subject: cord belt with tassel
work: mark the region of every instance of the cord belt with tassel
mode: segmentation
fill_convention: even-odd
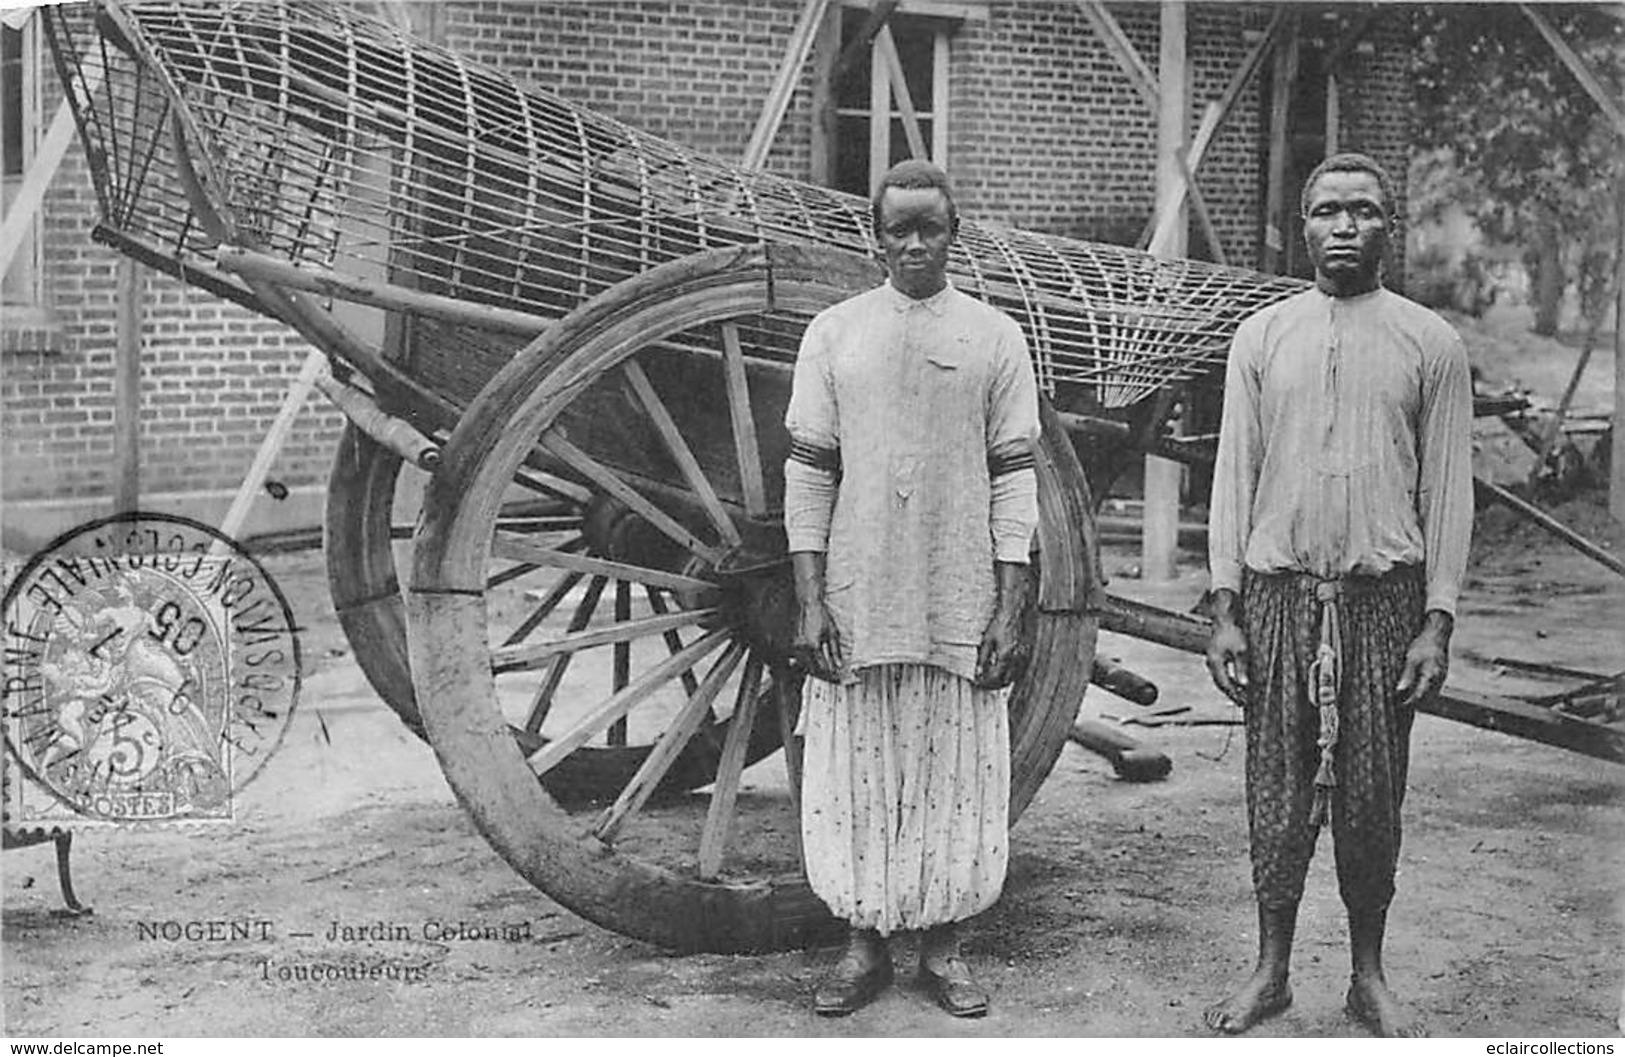
[[[1320,631],[1316,657],[1310,669],[1312,692],[1311,707],[1318,708],[1320,763],[1314,782],[1315,788],[1310,822],[1318,827],[1328,821],[1332,791],[1337,787],[1335,752],[1339,736],[1338,698],[1341,687],[1343,644],[1339,609],[1343,584],[1337,580],[1316,580],[1315,597],[1320,609]]]

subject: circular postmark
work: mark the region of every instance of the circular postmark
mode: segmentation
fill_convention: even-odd
[[[299,643],[287,599],[259,562],[214,528],[186,518],[158,513],[129,513],[96,520],[66,532],[25,563],[4,594],[4,681],[0,691],[6,753],[28,781],[17,783],[8,811],[14,823],[91,822],[119,823],[230,820],[234,793],[259,773],[286,733],[301,688]]]

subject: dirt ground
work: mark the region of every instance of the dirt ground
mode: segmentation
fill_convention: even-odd
[[[1118,780],[1107,762],[1071,744],[1015,832],[1011,873],[1003,899],[968,930],[967,957],[994,994],[985,1022],[952,1022],[910,981],[850,1019],[827,1022],[808,1013],[809,992],[831,952],[802,951],[762,956],[674,956],[583,922],[522,881],[484,842],[450,794],[430,748],[408,734],[362,679],[331,613],[318,553],[270,559],[302,625],[307,677],[300,710],[278,755],[239,797],[233,826],[161,832],[83,831],[74,845],[75,880],[94,915],[61,917],[49,845],[5,854],[0,898],[4,1033],[13,1036],[517,1035],[1202,1036],[1201,1009],[1249,969],[1254,933],[1243,806],[1241,732],[1196,659],[1135,640],[1103,634],[1100,651],[1157,681],[1161,709],[1188,705],[1182,725],[1126,728],[1174,760],[1168,780],[1139,786]],[[1406,837],[1389,945],[1389,974],[1438,1035],[1483,1037],[1616,1035],[1625,973],[1625,772],[1620,766],[1424,715],[1415,727]],[[1454,648],[1453,686],[1506,694],[1548,694],[1572,685],[1495,664],[1502,656],[1606,673],[1621,667],[1625,581],[1495,510],[1482,515]],[[1294,1007],[1255,1032],[1269,1037],[1362,1035],[1341,1010],[1348,960],[1327,835],[1311,875],[1298,935]],[[1556,394],[1575,351],[1531,347],[1522,328],[1463,326],[1485,373]],[[1198,556],[1184,554],[1179,582],[1153,588],[1127,576],[1137,556],[1120,547],[1105,555],[1115,591],[1173,608],[1189,608],[1206,582]],[[293,966],[322,960],[420,968],[424,978],[319,982],[280,979]],[[257,922],[249,940],[165,939],[154,922]],[[783,767],[777,754],[747,772],[746,800],[785,812]],[[1560,516],[1625,552],[1625,537],[1590,496],[1559,509]],[[407,923],[411,937],[349,944],[325,939],[331,921]],[[424,937],[424,922],[515,927],[512,940]],[[1085,713],[1130,718],[1139,709],[1091,689]],[[1517,341],[1473,340],[1492,330],[1522,335]],[[1584,393],[1612,371],[1594,363]]]
[[[951,1022],[910,982],[847,1021],[818,1020],[807,1012],[809,990],[830,952],[676,957],[585,923],[521,881],[486,845],[450,795],[429,748],[411,737],[369,690],[346,650],[323,591],[318,554],[271,560],[303,624],[308,676],[300,712],[274,762],[241,794],[235,826],[176,832],[83,832],[74,847],[75,878],[94,915],[61,918],[48,845],[4,856],[4,1028],[8,1035],[1204,1035],[1199,1010],[1249,967],[1253,930],[1242,801],[1240,729],[1194,659],[1137,641],[1104,634],[1101,650],[1158,681],[1164,707],[1185,704],[1203,725],[1129,729],[1174,759],[1171,778],[1148,786],[1117,781],[1108,763],[1071,744],[1015,833],[1012,870],[1004,898],[969,930],[968,958],[994,991],[993,1013],[982,1023]],[[1593,1036],[1618,1032],[1625,925],[1625,800],[1618,766],[1425,716],[1416,724],[1406,846],[1391,932],[1390,973],[1441,1036]],[[1564,684],[1521,678],[1488,662],[1505,655],[1600,671],[1618,667],[1625,582],[1540,540],[1483,547],[1463,607],[1453,683],[1502,693],[1545,693]],[[1295,1006],[1258,1034],[1338,1037],[1362,1032],[1340,1012],[1347,953],[1326,837],[1312,874],[1298,941]],[[280,981],[278,967],[325,958],[427,966],[424,980]],[[271,923],[251,940],[167,940],[141,934],[141,922],[244,919]],[[1114,589],[1167,606],[1189,606],[1205,579],[1192,555],[1178,584],[1152,589],[1119,575]],[[331,920],[409,922],[412,939],[346,945],[324,939]],[[423,940],[419,923],[529,924],[528,939]],[[777,755],[754,768],[758,797],[783,796]],[[1136,709],[1092,689],[1085,711],[1125,717]],[[1113,549],[1107,570],[1122,573],[1135,555]]]

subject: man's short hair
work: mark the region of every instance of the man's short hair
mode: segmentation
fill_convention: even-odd
[[[1327,157],[1316,166],[1304,182],[1300,198],[1300,215],[1307,216],[1310,196],[1315,184],[1322,175],[1333,172],[1367,173],[1376,178],[1382,195],[1385,213],[1391,218],[1395,216],[1398,206],[1393,183],[1385,169],[1374,159],[1368,155],[1357,152],[1342,152]]]
[[[882,175],[875,189],[872,200],[872,220],[877,239],[881,226],[881,202],[887,188],[893,187],[901,189],[938,189],[947,201],[950,224],[957,229],[958,214],[950,183],[946,172],[931,162],[921,159],[907,159],[894,165]]]

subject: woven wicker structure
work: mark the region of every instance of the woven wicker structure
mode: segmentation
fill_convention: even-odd
[[[104,3],[91,24],[57,10],[49,16],[50,37],[90,155],[104,216],[103,235],[146,261],[261,309],[244,283],[212,267],[209,253],[222,241],[342,275],[386,273],[391,284],[475,303],[556,317],[629,276],[704,249],[765,241],[812,242],[868,254],[875,251],[867,201],[776,176],[749,172],[655,138],[421,41],[340,3]],[[1229,335],[1243,316],[1302,287],[1295,281],[1184,260],[1164,261],[1126,248],[1003,229],[969,219],[950,264],[958,285],[1011,313],[1026,329],[1042,384],[1065,405],[1114,409],[1131,405],[1162,385],[1204,374],[1222,360]],[[477,354],[449,336],[414,369],[426,385],[468,399],[493,365],[463,372],[453,360]],[[189,199],[176,175],[178,135],[206,193],[206,203]],[[751,354],[774,359],[793,356],[794,333],[758,334]]]

